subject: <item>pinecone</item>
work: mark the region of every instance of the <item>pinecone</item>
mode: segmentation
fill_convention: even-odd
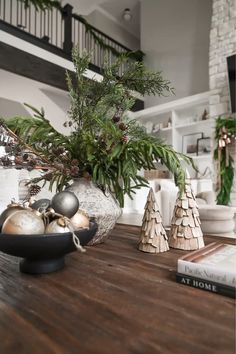
[[[29,188],[29,192],[30,196],[34,196],[36,195],[41,191],[41,187],[37,185],[31,185]]]
[[[123,131],[124,131],[128,128],[127,127],[124,123],[120,123],[119,125],[119,129]]]
[[[114,123],[118,123],[120,120],[120,116],[115,115],[112,119]]]

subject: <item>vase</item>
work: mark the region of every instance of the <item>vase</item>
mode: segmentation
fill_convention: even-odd
[[[88,213],[89,217],[94,219],[98,225],[98,229],[95,235],[88,245],[93,245],[104,242],[108,237],[110,232],[114,227],[117,220],[121,214],[121,209],[118,203],[111,193],[107,192],[104,192],[100,189],[90,180],[84,178],[80,178],[75,180],[72,185],[67,188],[67,189],[75,194],[79,200],[80,208]]]

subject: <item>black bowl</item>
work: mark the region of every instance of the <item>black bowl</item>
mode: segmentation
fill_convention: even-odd
[[[65,255],[76,250],[71,233],[60,233],[55,234],[24,235],[0,234],[0,251],[1,251],[7,254],[23,258],[20,263],[20,271],[26,273],[35,274],[48,273],[56,271],[64,267],[65,261]],[[75,233],[79,239],[82,246],[86,245],[93,237],[97,230],[97,224],[91,221],[89,229],[82,229],[75,232]]]

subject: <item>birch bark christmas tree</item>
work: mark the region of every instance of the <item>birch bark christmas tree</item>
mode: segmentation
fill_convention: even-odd
[[[138,246],[139,250],[146,252],[152,253],[156,253],[168,251],[169,249],[166,232],[163,226],[162,222],[162,218],[155,197],[153,190],[151,188],[148,195],[147,200],[145,207],[145,211],[143,219],[143,224],[142,224],[140,240]]]
[[[191,179],[187,178],[185,184],[184,192],[179,192],[177,198],[171,223],[170,237],[169,242],[170,247],[179,249],[188,250],[195,250],[204,247],[203,234],[200,225],[201,223],[199,217],[198,207],[193,193],[191,187],[190,180]]]

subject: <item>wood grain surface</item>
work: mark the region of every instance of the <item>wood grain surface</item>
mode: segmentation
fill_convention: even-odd
[[[39,276],[20,274],[18,268],[18,259],[4,254],[0,252],[0,354],[88,354],[92,353],[111,354],[150,354],[154,353],[167,354],[234,354],[235,346],[235,304],[233,299],[175,283],[175,276],[177,259],[187,253],[180,250],[172,249],[168,252],[157,254],[144,253],[137,250],[137,243],[141,228],[118,224],[105,244],[89,247],[85,254],[75,252],[67,256],[65,268],[60,272]],[[210,237],[205,237],[205,243],[214,242],[216,238]],[[221,241],[235,244],[234,240],[217,238]]]

